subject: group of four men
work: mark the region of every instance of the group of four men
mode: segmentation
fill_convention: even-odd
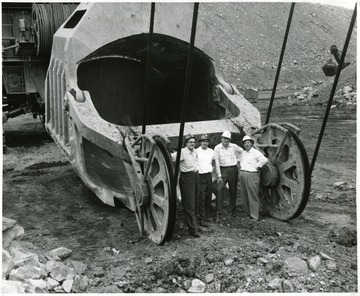
[[[194,136],[190,134],[185,137],[185,147],[181,149],[180,162],[180,175],[179,182],[181,195],[185,218],[190,234],[194,237],[200,237],[199,230],[199,226],[205,227],[209,226],[205,223],[210,221],[210,211],[212,196],[212,180],[213,162],[215,162],[215,168],[217,176],[216,221],[221,221],[223,212],[224,190],[227,183],[229,187],[229,211],[234,216],[236,208],[237,186],[239,170],[238,163],[240,163],[240,194],[243,199],[244,211],[252,218],[259,220],[260,202],[258,195],[260,182],[259,170],[267,161],[266,157],[259,151],[253,148],[254,140],[248,136],[244,136],[242,142],[246,150],[231,142],[231,132],[225,131],[221,137],[221,143],[215,146],[214,150],[208,147],[209,143],[209,137],[205,134],[200,137],[200,146],[196,149],[196,140]],[[176,152],[171,155],[174,162],[176,158]]]

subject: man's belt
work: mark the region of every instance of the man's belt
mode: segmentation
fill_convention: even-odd
[[[257,171],[253,171],[241,170],[241,172],[252,173],[260,173]]]
[[[205,173],[199,173],[199,175],[204,175],[211,174],[213,172],[209,172]]]
[[[228,168],[237,167],[237,165],[233,165],[229,166],[220,166],[220,168]]]
[[[190,171],[188,172],[181,172],[181,174],[187,174],[194,173],[198,173],[198,171]]]

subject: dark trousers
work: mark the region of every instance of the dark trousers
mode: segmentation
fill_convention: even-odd
[[[210,210],[212,195],[212,173],[207,173],[203,174],[199,174],[200,187],[199,196],[199,219],[200,221],[204,221],[204,219],[210,215]]]
[[[261,204],[260,201],[259,196],[260,176],[258,172],[252,172],[240,171],[240,193],[243,199],[245,213],[251,217],[257,220],[259,219],[259,213]]]
[[[229,200],[229,211],[234,214],[236,207],[237,186],[238,178],[238,169],[237,165],[233,165],[235,166],[227,167],[220,167],[223,182],[218,183],[217,187],[218,195],[217,193],[216,204],[216,208],[217,214],[222,214],[223,203],[224,199],[224,189],[226,184],[228,183],[229,187],[229,191],[230,195]]]
[[[198,211],[199,205],[199,176],[197,172],[193,172],[185,173],[181,172],[179,182],[184,213],[185,218],[188,228],[191,233],[197,232],[199,229],[197,218]]]

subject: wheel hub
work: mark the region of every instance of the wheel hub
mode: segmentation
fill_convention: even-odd
[[[262,185],[265,186],[270,187],[278,185],[279,181],[279,174],[278,169],[276,166],[269,163],[267,163],[261,168],[260,175],[260,180]]]
[[[141,181],[136,184],[135,196],[136,196],[137,205],[141,207],[142,206],[148,206],[150,201],[150,196],[147,184],[143,181]]]

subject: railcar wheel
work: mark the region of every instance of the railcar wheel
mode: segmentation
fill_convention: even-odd
[[[171,162],[166,148],[162,141],[157,138],[153,138],[142,135],[134,143],[128,146],[128,150],[131,159],[137,176],[136,180],[132,180],[134,189],[135,205],[136,203],[135,213],[138,225],[141,233],[148,236],[155,243],[161,245],[166,241],[170,240],[175,224],[176,202],[176,198],[172,193],[173,172]]]
[[[305,148],[296,133],[288,127],[275,124],[268,124],[254,133],[261,133],[260,137],[256,140],[256,146],[263,150],[269,161],[262,169],[260,174],[261,186],[261,193],[264,207],[271,217],[284,221],[293,219],[299,216],[305,208],[310,194],[311,180],[310,170],[308,157]]]

